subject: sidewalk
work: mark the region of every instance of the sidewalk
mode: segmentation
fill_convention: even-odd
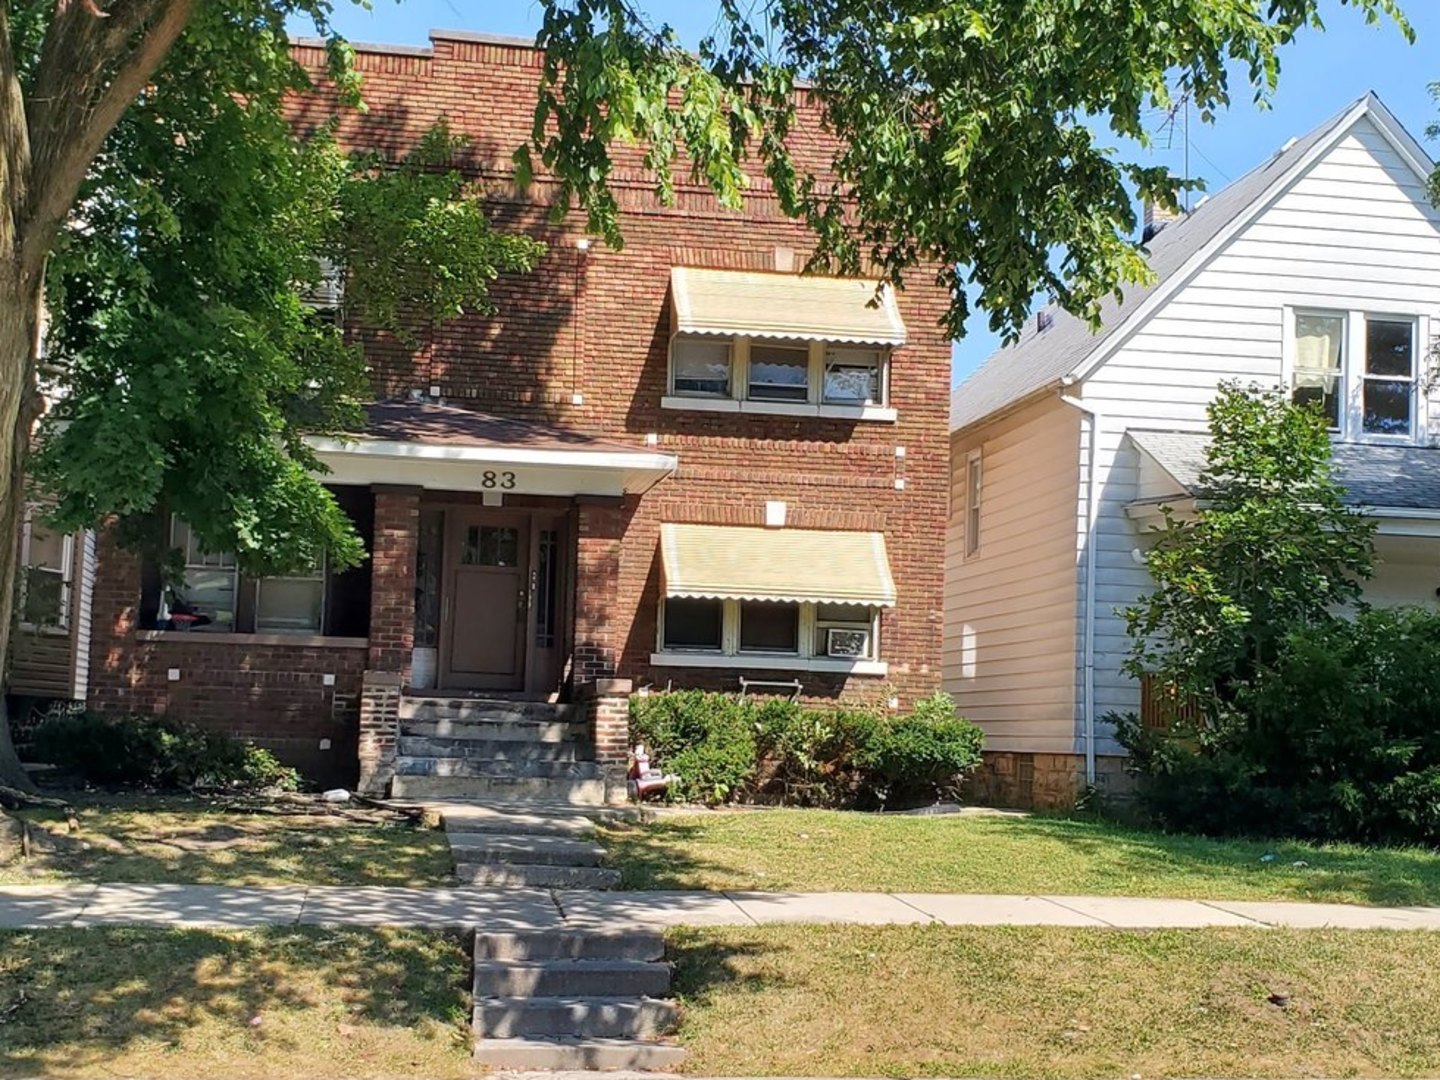
[[[1248,927],[1440,930],[1440,907],[1389,908],[1291,902],[1217,901],[1081,896],[998,896],[969,894],[641,892],[608,892],[581,890],[311,886],[249,887],[165,884],[61,885],[0,886],[0,928],[136,926],[239,928],[306,925],[362,927],[388,925],[444,928],[523,929],[751,925],[776,923],[937,924],[960,926],[1042,926],[1144,928]]]

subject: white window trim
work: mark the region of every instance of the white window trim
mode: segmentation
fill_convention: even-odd
[[[678,334],[671,335],[667,349],[666,393],[661,398],[661,408],[667,410],[734,413],[848,420],[866,422],[893,423],[898,421],[898,410],[891,404],[893,348],[874,346],[880,354],[879,382],[882,396],[881,402],[861,404],[824,402],[825,350],[830,347],[867,348],[871,346],[849,342],[820,340],[804,342],[777,339],[772,343],[781,347],[804,348],[808,349],[807,400],[803,403],[749,399],[749,358],[751,345],[756,339],[743,336],[721,338],[730,344],[730,396],[677,393],[674,384],[674,350],[677,342],[705,336]]]
[[[965,502],[963,525],[964,531],[964,558],[967,560],[981,556],[981,519],[984,501],[983,496],[984,473],[983,450],[977,447],[966,454],[964,478]],[[972,475],[978,476],[978,481],[972,485]]]
[[[28,632],[60,635],[69,634],[75,557],[75,534],[67,533],[62,536],[60,573],[61,577],[60,603],[57,621],[53,623],[39,624],[22,619],[17,622],[17,627]],[[28,584],[34,514],[38,508],[27,507],[22,520],[19,566],[20,570],[16,593],[16,611],[23,612],[27,603],[26,591]]]
[[[1342,442],[1383,445],[1426,445],[1428,441],[1428,421],[1424,388],[1424,359],[1427,343],[1430,339],[1429,316],[1417,311],[1373,310],[1305,305],[1288,305],[1283,308],[1282,351],[1282,385],[1288,400],[1293,391],[1297,342],[1295,330],[1296,318],[1301,315],[1338,316],[1344,320],[1344,337],[1341,360],[1340,427],[1329,429],[1335,439]],[[1412,327],[1412,358],[1410,408],[1410,433],[1402,435],[1364,432],[1364,387],[1369,378],[1365,373],[1366,325],[1369,320],[1410,323]],[[1398,377],[1387,379],[1381,377],[1377,381],[1404,381]]]
[[[840,658],[817,654],[815,650],[817,631],[817,605],[811,601],[799,604],[798,651],[787,653],[740,650],[740,600],[722,599],[721,649],[667,649],[665,645],[665,598],[661,599],[657,624],[656,651],[651,654],[651,664],[655,666],[805,671],[885,676],[889,670],[888,662],[881,660],[881,610],[872,606],[869,627],[871,638],[871,656],[867,658]],[[823,626],[862,627],[860,622],[836,622],[827,620]]]

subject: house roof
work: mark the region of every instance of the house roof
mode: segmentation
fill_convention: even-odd
[[[1052,304],[1045,308],[1050,324],[1041,331],[1039,318],[1030,320],[1017,341],[998,350],[951,394],[951,430],[967,427],[1016,402],[1078,374],[1111,340],[1116,340],[1147,300],[1183,280],[1186,269],[1230,227],[1267,202],[1266,195],[1277,193],[1317,148],[1342,134],[1364,115],[1374,115],[1386,129],[1409,138],[1375,95],[1367,94],[1297,141],[1293,141],[1263,163],[1200,204],[1188,214],[1164,227],[1147,245],[1148,261],[1156,279],[1149,285],[1129,288],[1121,301],[1110,295],[1101,303],[1101,330],[1092,332],[1087,322]]]
[[[642,448],[604,439],[576,430],[501,417],[471,409],[433,401],[389,400],[366,406],[366,425],[358,434],[361,438],[400,443],[421,443],[459,447],[486,448],[507,448],[556,451],[599,451],[611,453],[647,453]]]
[[[1333,476],[1346,488],[1345,502],[1357,506],[1402,510],[1440,510],[1440,448],[1343,443],[1333,446]],[[1207,433],[1132,429],[1127,433],[1134,444],[1175,480],[1179,488],[1191,496],[1201,494],[1200,475],[1204,468],[1209,437]]]

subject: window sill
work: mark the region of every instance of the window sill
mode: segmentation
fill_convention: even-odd
[[[709,653],[658,652],[651,654],[650,664],[657,667],[682,667],[716,669],[786,671],[845,674],[861,676],[887,676],[889,669],[886,661],[821,657],[776,656],[747,654],[731,655]]]
[[[136,640],[156,642],[202,644],[289,646],[316,648],[367,648],[369,643],[368,638],[342,637],[319,635],[157,630],[141,630],[136,632]]]
[[[32,636],[62,638],[70,636],[70,630],[67,626],[52,624],[41,625],[23,622],[18,622],[15,627],[17,632]]]
[[[894,423],[898,420],[898,411],[892,407],[876,405],[849,405],[748,401],[679,396],[666,396],[661,399],[661,409],[671,410],[768,415]]]

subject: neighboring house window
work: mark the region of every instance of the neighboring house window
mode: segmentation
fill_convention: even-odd
[[[17,608],[21,624],[27,628],[64,629],[68,624],[71,576],[74,558],[73,538],[66,534],[50,530],[35,522],[32,515],[27,514],[22,528],[21,545],[21,573]]]
[[[746,657],[794,657],[802,667],[804,661],[833,659],[846,662],[878,660],[880,608],[859,604],[837,604],[671,597],[661,601],[660,642],[662,654],[693,653],[736,657],[735,666],[743,669]]]
[[[966,498],[965,549],[967,556],[976,554],[979,549],[983,484],[982,461],[979,451],[970,453],[966,462]]]
[[[284,633],[317,634],[321,632],[325,592],[325,577],[323,564],[318,564],[306,575],[261,578],[256,583],[255,629],[262,633]]]
[[[1420,327],[1418,319],[1353,312],[1296,312],[1294,316],[1294,344],[1290,367],[1291,399],[1300,404],[1315,404],[1327,419],[1330,429],[1344,439],[1413,439],[1417,433],[1418,362]]]
[[[162,600],[161,619],[176,629],[228,631],[234,630],[239,579],[238,565],[232,553],[204,551],[198,537],[184,521],[172,516],[170,546],[180,552],[183,562],[182,576],[167,589]]]
[[[732,376],[732,344],[729,339],[691,338],[676,338],[671,349],[673,390],[676,395],[727,398],[731,396]]]
[[[824,403],[848,404],[879,404],[884,398],[882,382],[884,354],[880,349],[836,346],[826,348],[823,393]]]
[[[1346,317],[1340,314],[1295,313],[1295,360],[1292,378],[1292,399],[1298,404],[1316,403],[1328,420],[1333,431],[1341,428],[1344,372],[1344,345],[1346,334]]]
[[[804,403],[809,400],[809,349],[804,346],[761,344],[751,344],[749,360],[749,399],[759,401],[788,402]]]

